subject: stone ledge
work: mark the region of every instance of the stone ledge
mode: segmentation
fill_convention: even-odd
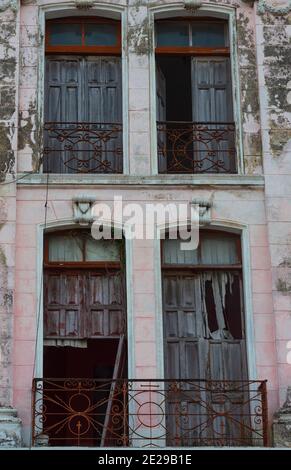
[[[48,178],[46,174],[19,173],[17,176],[18,182],[18,186],[23,186],[46,185],[48,179],[50,186],[85,186],[89,185],[98,186],[152,186],[233,186],[264,187],[264,177],[259,175],[254,176],[238,175],[208,175],[204,174],[198,175],[156,175],[152,176],[116,175],[79,174],[75,175],[69,174],[50,174]]]

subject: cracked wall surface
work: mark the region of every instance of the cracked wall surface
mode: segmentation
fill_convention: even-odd
[[[291,72],[291,12],[287,1],[274,2],[259,2],[256,24],[258,48],[258,67],[259,75],[264,161],[264,168],[266,187],[266,214],[268,222],[268,226],[272,273],[274,313],[276,322],[276,345],[278,361],[278,373],[281,405],[285,399],[287,385],[291,383],[291,368],[286,359],[286,342],[290,340],[291,324],[291,192],[291,108],[290,104]]]
[[[287,363],[286,344],[291,335],[291,209],[291,148],[290,121],[291,91],[290,38],[291,14],[276,15],[267,11],[258,12],[259,1],[254,6],[246,0],[206,0],[202,5],[215,4],[235,8],[237,40],[234,47],[237,57],[233,64],[234,78],[237,71],[235,106],[240,110],[244,176],[252,177],[265,175],[266,187],[254,184],[233,187],[229,180],[224,186],[213,184],[210,176],[203,184],[188,184],[179,188],[161,183],[158,189],[123,185],[122,194],[125,199],[140,201],[176,201],[199,197],[213,201],[213,217],[216,222],[229,221],[247,227],[249,236],[250,280],[252,295],[251,300],[255,334],[256,372],[258,378],[267,378],[270,416],[278,407],[278,387],[283,401],[287,384],[291,382],[290,367]],[[0,222],[0,405],[14,405],[19,411],[26,437],[29,443],[31,382],[34,370],[38,284],[36,269],[39,259],[37,230],[44,220],[44,204],[46,189],[42,182],[25,186],[25,179],[18,182],[17,194],[13,179],[17,175],[15,166],[22,177],[24,171],[41,173],[43,86],[44,61],[42,56],[43,40],[40,18],[41,6],[56,4],[55,0],[25,0],[10,2],[0,0],[0,68]],[[183,3],[175,0],[150,1],[144,0],[116,1],[104,0],[104,5],[124,6],[127,23],[124,39],[123,59],[126,76],[125,116],[128,130],[128,177],[151,177],[154,172],[154,154],[152,128],[152,115],[153,92],[151,85],[153,43],[152,39],[153,27],[149,14],[152,8],[173,5],[183,13]],[[156,326],[156,282],[154,271],[154,250],[152,246],[146,248],[137,243],[134,247],[134,268],[133,279],[135,327],[136,374],[144,377],[155,376]],[[79,189],[78,184],[65,187],[61,181],[49,187],[48,222],[60,222],[72,216],[72,198]],[[109,184],[102,186],[91,185],[90,189],[98,200],[110,201],[114,193],[121,190]],[[14,345],[14,377],[12,371],[12,336]],[[149,279],[146,284],[141,277],[141,273]],[[89,188],[83,183],[82,190]]]
[[[18,60],[19,44],[18,37],[19,23],[18,10],[19,2],[0,0],[0,130],[0,407],[12,406],[13,391],[13,371],[12,356],[13,320],[15,265],[15,232],[16,210],[16,187],[14,182],[16,174],[17,127],[18,71]]]

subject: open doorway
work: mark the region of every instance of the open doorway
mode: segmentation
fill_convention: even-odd
[[[50,445],[69,446],[73,445],[100,446],[109,445],[113,446],[125,444],[120,439],[121,434],[125,440],[127,425],[119,405],[126,406],[126,396],[119,397],[127,374],[126,317],[124,259],[122,241],[98,241],[93,239],[89,231],[73,230],[48,234],[45,239],[44,284],[44,330],[43,383],[44,424],[42,432],[47,434]]]

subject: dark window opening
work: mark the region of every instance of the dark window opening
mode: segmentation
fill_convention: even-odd
[[[235,127],[233,122],[231,72],[226,22],[199,22],[182,20],[180,21],[163,21],[157,22],[156,33],[157,38],[156,61],[158,153],[159,173],[236,173]]]
[[[48,435],[50,446],[63,445],[101,446],[108,445],[118,446],[122,444],[114,431],[122,429],[125,440],[128,426],[125,416],[116,412],[124,380],[127,376],[126,315],[125,286],[122,241],[96,241],[87,230],[73,230],[49,234],[45,237],[44,276],[44,376],[43,382],[44,420],[42,432]],[[122,403],[126,406],[124,395]]]

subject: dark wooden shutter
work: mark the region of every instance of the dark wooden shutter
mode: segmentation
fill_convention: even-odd
[[[206,143],[196,142],[194,149],[194,160],[205,160],[201,170],[208,172],[219,172],[219,159],[224,162],[224,166],[229,171],[235,171],[235,161],[229,157],[228,148],[234,149],[234,136],[232,132],[226,132],[219,141],[214,139],[215,131],[225,128],[226,126],[218,123],[233,123],[233,108],[231,83],[230,58],[202,58],[192,58],[192,65],[191,69],[192,79],[192,105],[193,121],[197,123],[205,123],[205,127],[208,127],[209,132],[200,133]]]
[[[163,123],[159,125],[158,130],[157,136],[158,158],[159,172],[163,173],[167,171],[167,144],[166,123],[165,125],[166,117],[166,82],[165,77],[161,69],[157,63],[156,68],[156,95],[157,117],[157,121]]]
[[[193,275],[180,273],[170,274],[165,272],[163,278],[164,329],[165,351],[165,378],[171,380],[180,379],[184,381],[182,385],[183,393],[176,393],[170,392],[167,404],[167,427],[169,434],[168,446],[178,442],[172,436],[179,440],[179,445],[192,445],[201,443],[200,438],[215,439],[223,428],[228,437],[233,442],[240,437],[241,428],[234,426],[230,429],[230,420],[225,415],[232,402],[228,400],[227,395],[223,395],[204,390],[201,382],[202,388],[199,392],[194,392],[191,383],[191,379],[196,380],[222,381],[243,380],[247,378],[247,364],[244,338],[215,340],[211,338],[201,296],[203,290],[201,286],[202,278],[199,274]],[[243,414],[247,415],[245,402],[247,402],[245,393],[234,391],[231,398],[238,404],[238,410]],[[213,423],[209,419],[209,425],[204,427],[202,433],[200,427],[207,419],[207,409],[210,405],[221,417],[216,418]],[[187,414],[187,426],[183,421],[182,415]],[[196,387],[200,385],[198,381]]]
[[[86,74],[85,74],[84,107],[86,111],[86,121],[92,123],[96,123],[96,132],[103,131],[103,139],[101,138],[99,143],[100,153],[98,157],[99,163],[93,160],[90,163],[91,168],[104,170],[108,164],[110,171],[122,172],[122,160],[121,156],[122,142],[122,131],[114,131],[114,127],[122,122],[121,61],[120,57],[88,57],[85,61]],[[92,153],[92,149],[88,145],[86,148]],[[105,138],[108,134],[108,139]]]
[[[58,339],[67,338],[75,339],[84,337],[83,297],[83,278],[82,274],[75,272],[62,273],[54,272],[46,272],[44,280],[44,284],[45,288],[44,293],[44,338],[54,338]]]
[[[117,338],[125,332],[125,311],[123,287],[122,277],[120,273],[112,274],[99,273],[89,272],[87,279],[87,310],[88,314],[87,333],[88,337],[106,337]]]
[[[44,302],[45,324],[45,337],[66,338],[80,338],[84,337],[89,338],[116,338],[125,333],[126,324],[124,298],[122,276],[118,273],[114,274],[96,273],[91,271],[87,272],[81,271],[69,271],[64,273],[52,272],[45,273],[45,295]]]
[[[46,81],[45,104],[45,122],[59,123],[76,122],[82,121],[83,117],[82,102],[83,104],[83,95],[82,72],[83,68],[82,59],[78,57],[57,56],[59,57],[50,56],[46,58]],[[56,173],[63,173],[70,170],[63,162],[69,156],[65,153],[58,152],[64,145],[58,140],[55,132],[50,132],[50,135],[46,134],[44,145],[50,149],[47,159],[44,160],[44,171]],[[68,127],[67,125],[61,125],[60,129]]]

